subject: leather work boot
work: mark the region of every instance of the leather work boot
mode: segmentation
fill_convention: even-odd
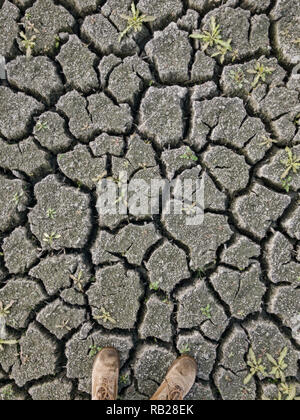
[[[150,400],[183,400],[190,390],[195,382],[197,370],[197,363],[192,357],[188,356],[182,356],[175,361],[172,365],[167,374],[162,384],[157,391]]]
[[[118,351],[113,348],[105,348],[99,352],[95,360],[93,368],[92,379],[92,401],[109,400],[116,400],[118,395],[118,386],[120,365],[120,361]]]

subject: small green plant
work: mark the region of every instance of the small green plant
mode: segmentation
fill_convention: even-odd
[[[71,274],[70,273],[70,277],[74,282],[75,288],[76,286],[81,293],[83,293],[84,292],[83,287],[83,283],[84,279],[83,278],[83,274],[82,270],[78,273],[77,277]]]
[[[230,72],[230,76],[232,80],[236,83],[239,88],[242,89],[245,81],[245,73],[241,70],[237,70],[235,71],[231,70]]]
[[[61,40],[59,36],[57,34],[55,37],[55,48],[58,49],[59,49]]]
[[[197,277],[201,278],[205,278],[205,269],[201,267],[197,270]]]
[[[13,199],[17,206],[19,204],[21,199],[24,195],[24,193],[23,192],[19,193],[18,192],[14,195]]]
[[[102,307],[100,311],[101,311],[102,315],[98,316],[95,317],[96,320],[102,320],[106,323],[111,322],[109,323],[116,324],[117,324],[116,320],[113,319],[108,311],[107,311]]]
[[[3,351],[4,351],[4,346],[12,346],[18,344],[18,341],[16,340],[8,340],[0,339],[0,352]]]
[[[282,181],[282,186],[284,190],[288,193],[290,192],[290,190],[292,182],[292,178],[290,175],[288,178],[280,180]]]
[[[21,42],[24,47],[26,51],[26,56],[28,59],[32,56],[32,52],[35,46],[36,37],[34,34],[30,39],[25,35],[24,31],[20,32],[20,36],[22,39],[22,41]]]
[[[150,290],[158,291],[159,289],[159,282],[154,282],[150,283]]]
[[[49,233],[44,233],[43,240],[44,242],[49,244],[50,247],[52,247],[54,240],[60,239],[61,237],[61,235],[55,233],[47,234]]]
[[[54,219],[56,216],[56,210],[55,210],[51,208],[50,207],[47,211],[47,217],[50,219]]]
[[[187,147],[186,150],[186,152],[182,155],[179,157],[182,159],[191,160],[196,162],[197,160],[198,162],[198,158],[190,148],[191,147]]]
[[[277,380],[281,380],[281,382],[285,383],[285,376],[284,372],[287,368],[288,366],[285,362],[285,358],[287,357],[288,351],[288,347],[285,347],[282,351],[277,361],[274,359],[272,355],[268,354],[266,354],[267,357],[269,361],[273,366],[272,371],[271,369],[270,375],[273,375]]]
[[[281,161],[281,162],[286,168],[281,177],[281,179],[283,179],[287,178],[291,171],[295,174],[297,174],[297,173],[300,168],[300,157],[294,155],[292,151],[289,147],[286,147],[287,159]]]
[[[282,393],[287,398],[284,400],[289,401],[296,400],[300,400],[300,398],[297,398],[296,395],[297,392],[296,387],[294,384],[289,385],[285,383],[281,383],[279,387],[279,393]]]
[[[257,62],[255,68],[247,71],[250,74],[254,75],[255,77],[253,82],[252,85],[253,88],[257,87],[260,82],[260,81],[265,82],[266,82],[266,77],[274,72],[275,70],[274,68],[266,67],[261,63],[259,62]]]
[[[103,348],[95,345],[91,345],[89,348],[89,357],[92,358],[96,356],[102,349]]]
[[[155,17],[142,14],[141,13],[136,7],[134,3],[132,3],[131,8],[132,16],[123,15],[123,14],[120,15],[122,19],[127,20],[127,26],[124,31],[120,34],[119,38],[119,42],[121,42],[124,37],[130,32],[132,31],[136,32],[140,32],[142,29],[144,23],[151,22],[155,21],[157,19]]]
[[[38,132],[45,130],[49,128],[48,125],[48,123],[46,122],[42,122],[40,121],[36,124],[35,131]]]
[[[297,114],[297,115],[294,122],[295,124],[295,125],[299,126],[300,124],[300,114]]]
[[[189,354],[191,350],[189,346],[188,345],[184,345],[181,349],[179,349],[180,354],[183,355]]]
[[[266,374],[266,369],[264,365],[262,363],[262,358],[257,359],[254,352],[252,348],[250,348],[248,356],[247,364],[250,368],[250,372],[248,376],[246,377],[244,381],[244,385],[248,385],[254,376],[258,374],[262,374],[264,377]]]
[[[197,207],[196,209],[197,203],[195,202],[191,204],[186,207],[183,207],[182,209],[183,213],[187,215],[188,216],[192,216],[196,214],[197,212]]]
[[[272,137],[262,136],[262,140],[264,140],[258,145],[263,146],[271,147],[274,143],[275,144],[279,142],[277,141],[276,140],[271,138]]]
[[[3,401],[12,400],[14,394],[13,390],[12,385],[8,385],[2,390],[0,396]]]
[[[123,385],[127,385],[129,382],[129,375],[127,374],[125,375],[121,375],[120,378],[120,383]]]
[[[63,330],[72,331],[72,329],[69,324],[70,322],[70,320],[66,320],[64,321],[63,321],[61,325],[56,325],[56,328]]]
[[[212,55],[212,57],[216,57],[220,56],[220,63],[223,64],[225,60],[227,53],[232,51],[231,42],[231,40],[226,41],[226,42],[224,46],[218,45],[217,48],[218,51]]]
[[[220,29],[220,25],[216,23],[216,21],[215,17],[211,17],[210,27],[210,33],[209,31],[205,31],[204,30],[202,34],[194,33],[193,34],[189,36],[194,39],[198,39],[204,43],[202,50],[205,51],[210,47],[218,46],[218,45],[222,47],[228,47],[232,40],[224,41],[222,37]]]
[[[3,302],[0,301],[0,317],[3,316],[1,317],[6,317],[10,314],[10,310],[14,304],[16,302],[12,301],[8,304],[9,305],[4,306]]]
[[[212,309],[210,304],[209,304],[205,307],[201,308],[201,311],[202,315],[206,317],[207,319],[211,319],[212,318],[212,314],[211,313]]]

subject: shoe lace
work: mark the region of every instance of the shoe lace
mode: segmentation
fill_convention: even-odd
[[[183,400],[183,389],[177,384],[170,384],[167,380],[168,391],[167,396],[167,400],[172,401],[179,400]]]
[[[106,401],[114,399],[112,394],[110,390],[109,383],[109,381],[106,377],[105,379],[104,377],[103,382],[97,391],[97,396],[99,400],[106,400]]]

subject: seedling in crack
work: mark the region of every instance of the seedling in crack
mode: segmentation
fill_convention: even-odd
[[[232,51],[231,43],[231,39],[229,39],[226,43],[226,45],[222,46],[218,45],[217,48],[218,51],[212,55],[212,57],[216,57],[220,56],[220,63],[223,64],[224,64],[225,58],[227,53]]]
[[[179,350],[180,354],[183,355],[189,354],[191,351],[190,347],[186,344],[187,345],[185,345],[180,349]]]
[[[267,67],[262,64],[263,63],[257,62],[255,68],[247,71],[250,74],[254,75],[255,77],[253,82],[252,85],[253,88],[257,87],[260,82],[266,82],[266,77],[274,72],[276,70],[273,68]]]
[[[187,216],[192,216],[196,214],[197,212],[196,207],[197,203],[195,202],[190,205],[186,207],[183,207],[182,210]]]
[[[246,377],[244,381],[244,385],[248,385],[254,376],[258,374],[262,374],[264,377],[266,374],[266,369],[264,365],[262,364],[262,360],[261,358],[257,359],[254,352],[252,348],[251,347],[249,351],[247,364],[250,368],[250,372],[248,376]]]
[[[274,143],[275,144],[279,142],[277,141],[276,140],[266,136],[262,136],[262,140],[264,140],[258,145],[263,146],[271,147]]]
[[[55,233],[47,234],[49,233],[44,233],[43,241],[48,244],[49,244],[50,247],[52,247],[54,240],[60,239],[61,237],[61,235]]]
[[[285,376],[284,372],[287,368],[288,366],[285,362],[288,352],[288,347],[285,347],[282,351],[277,361],[274,359],[272,355],[268,354],[266,354],[267,357],[269,361],[273,366],[272,371],[271,369],[270,375],[274,375],[275,379],[280,380],[284,383],[285,383]]]
[[[35,130],[37,132],[43,131],[47,129],[48,129],[48,125],[47,122],[43,122],[39,121],[36,125]]]
[[[127,385],[129,382],[129,375],[127,374],[125,375],[121,375],[120,378],[120,383],[123,385]]]
[[[152,16],[148,16],[141,13],[136,7],[134,3],[133,2],[131,6],[132,16],[128,16],[123,14],[120,15],[122,19],[127,20],[127,26],[124,31],[120,34],[119,38],[119,42],[121,42],[124,37],[130,32],[132,31],[136,32],[140,32],[142,29],[144,23],[152,22],[156,20],[156,18]]]
[[[191,147],[187,147],[186,150],[186,152],[182,155],[179,157],[182,159],[190,160],[194,161],[198,161],[198,158],[190,148]]]
[[[12,399],[14,395],[13,389],[11,385],[8,385],[2,390],[0,396],[1,396],[0,400],[2,399],[3,401],[12,400]]]
[[[1,316],[6,317],[10,314],[10,310],[14,304],[16,302],[12,301],[8,304],[9,305],[4,306],[3,302],[0,301],[0,318]]]
[[[29,40],[23,31],[20,34],[20,36],[23,40],[21,42],[24,47],[26,51],[26,56],[28,59],[32,56],[32,52],[35,46],[36,37],[34,34]]]
[[[55,48],[58,49],[59,49],[61,40],[59,36],[57,34],[55,37]]]
[[[197,276],[200,278],[205,278],[205,269],[201,267],[197,270]]]
[[[64,321],[63,321],[61,325],[56,325],[56,328],[64,330],[64,329],[70,332],[73,329],[69,326],[70,320],[66,320]]]
[[[74,284],[78,289],[82,294],[84,292],[83,287],[83,283],[84,279],[82,278],[83,274],[82,269],[77,276],[77,277],[71,274],[70,277],[74,282]]]
[[[18,344],[18,340],[6,340],[0,339],[0,352],[3,351],[4,351],[4,346],[12,346]]]
[[[298,398],[296,396],[297,390],[295,385],[293,384],[289,385],[286,383],[281,383],[279,387],[279,392],[286,396],[286,401],[298,400]]]
[[[233,69],[230,73],[230,75],[231,79],[235,82],[240,89],[242,90],[245,79],[245,73],[241,70],[233,71]]]
[[[212,314],[211,313],[212,309],[210,304],[209,304],[205,307],[201,308],[201,312],[203,316],[204,315],[207,319],[211,319],[212,318]]]
[[[291,171],[292,172],[295,174],[297,174],[299,169],[300,169],[300,155],[299,157],[293,154],[292,150],[288,147],[285,148],[287,149],[285,149],[288,156],[287,159],[281,161],[281,163],[287,168],[281,176],[281,179],[283,179],[287,178]]]
[[[152,282],[150,285],[150,290],[158,291],[159,289],[159,282]]]
[[[24,195],[24,193],[22,192],[20,193],[15,193],[14,198],[13,198],[15,202],[17,205],[19,204],[21,199]]]
[[[51,208],[50,207],[47,211],[47,217],[50,219],[54,219],[56,216],[56,210],[55,210]]]
[[[102,315],[98,316],[95,317],[96,320],[103,320],[104,323],[109,323],[109,322],[113,324],[117,324],[117,323],[111,316],[109,312],[105,310],[106,309],[102,307],[100,311],[101,311]]]
[[[287,193],[289,193],[292,182],[292,178],[290,175],[288,178],[284,179],[282,179],[282,186]]]
[[[95,345],[91,345],[89,349],[90,350],[89,353],[89,357],[92,358],[96,356],[102,349],[103,348]]]
[[[213,47],[217,46],[223,48],[216,54],[221,56],[225,58],[224,51],[226,50],[225,55],[228,51],[232,51],[231,42],[231,38],[226,41],[223,40],[220,29],[220,25],[216,23],[216,18],[212,16],[210,24],[210,32],[204,30],[202,34],[194,33],[189,37],[200,40],[204,44],[202,48],[203,51],[206,51],[209,47]]]

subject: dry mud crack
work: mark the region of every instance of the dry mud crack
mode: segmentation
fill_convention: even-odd
[[[130,14],[131,0],[0,0],[0,121],[0,339],[17,340],[15,345],[4,345],[0,355],[0,399],[67,400],[89,400],[93,355],[100,347],[115,346],[121,355],[120,399],[149,399],[163,378],[171,362],[182,353],[190,353],[198,362],[197,381],[187,398],[198,400],[254,400],[278,398],[278,387],[286,398],[280,381],[274,381],[269,353],[277,360],[286,348],[284,376],[287,388],[300,392],[300,160],[300,0],[140,0],[135,2],[138,9],[156,19],[118,41],[127,23],[119,15]],[[97,204],[101,179],[110,178],[122,188],[121,171],[126,172],[129,181],[143,180],[146,187],[152,180],[173,181],[173,205],[180,203],[178,185],[185,180],[204,180],[204,222],[188,226],[185,219],[193,210],[196,191],[192,191],[190,207],[181,214],[169,214],[166,201],[157,213],[100,214]],[[209,30],[215,18],[223,40],[231,40],[230,49],[224,50],[214,43],[203,48],[204,43],[189,37]],[[265,374],[258,373],[246,385],[244,380],[250,371],[246,361],[251,348],[265,367]],[[149,196],[146,188],[141,194],[145,200]]]

